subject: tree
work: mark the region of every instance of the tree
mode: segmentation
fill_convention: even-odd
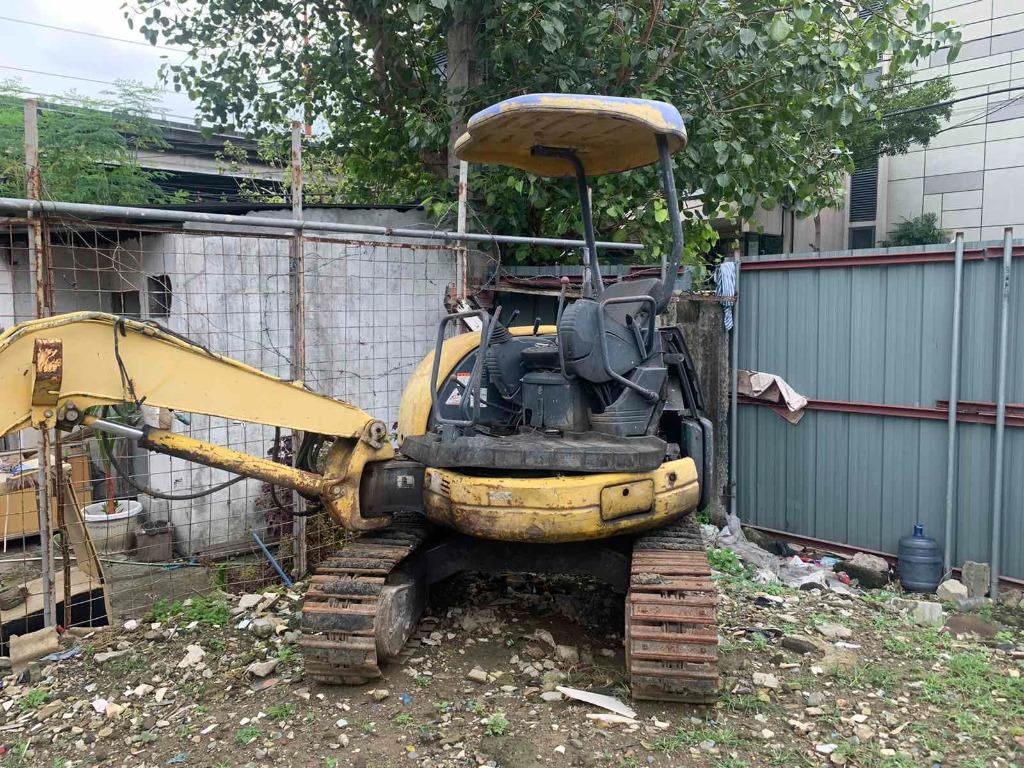
[[[186,200],[183,194],[169,195],[157,183],[167,175],[142,168],[138,161],[138,151],[166,148],[159,126],[150,116],[156,91],[129,81],[118,81],[114,91],[105,92],[101,98],[80,97],[73,92],[41,102],[39,121],[39,156],[42,193],[45,198],[72,202],[123,205],[149,205]],[[0,192],[6,197],[24,197],[26,193],[24,142],[24,93],[18,81],[0,81]]]
[[[897,67],[867,81],[869,104],[864,114],[850,125],[844,138],[853,169],[873,167],[881,156],[905,154],[913,145],[927,146],[931,139],[941,131],[943,122],[951,116],[952,106],[949,101],[954,89],[948,77],[933,78],[922,82],[912,82],[908,67]],[[821,234],[820,209],[813,212],[815,228],[814,250],[820,250]],[[840,187],[833,187],[837,193],[832,206],[840,206],[843,201],[839,195],[844,190]]]
[[[851,125],[874,109],[864,74],[886,57],[896,70],[948,44],[955,57],[959,36],[945,23],[929,23],[928,5],[911,0],[795,0],[773,4],[758,0],[702,0],[599,2],[592,0],[433,0],[399,4],[374,0],[247,0],[214,0],[169,8],[146,0],[130,0],[127,16],[149,40],[187,48],[191,54],[182,64],[164,66],[169,82],[191,95],[206,119],[255,131],[278,131],[297,110],[327,126],[324,139],[338,151],[357,202],[408,202],[412,199],[451,199],[449,150],[464,116],[500,99],[523,92],[583,92],[662,99],[676,104],[686,119],[691,143],[677,155],[677,185],[684,195],[700,196],[705,214],[751,217],[757,207],[787,200],[800,215],[809,215],[832,202],[853,159],[845,137]],[[580,224],[572,188],[501,168],[475,168],[471,183],[482,225],[493,231],[579,237]],[[606,238],[645,240],[649,259],[659,257],[668,238],[653,168],[594,180],[595,224]],[[706,222],[690,215],[688,253],[700,252],[714,238]]]

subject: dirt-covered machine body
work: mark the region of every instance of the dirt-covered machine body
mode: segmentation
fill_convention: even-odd
[[[473,116],[456,149],[462,159],[510,165],[538,175],[575,178],[586,244],[583,296],[570,303],[562,296],[555,325],[512,326],[498,309],[451,314],[440,323],[435,347],[411,376],[401,401],[396,451],[383,424],[355,408],[224,358],[154,325],[88,312],[25,323],[0,335],[0,430],[86,426],[137,441],[144,447],[293,489],[327,510],[338,524],[357,534],[313,576],[302,612],[307,673],[323,682],[362,683],[379,675],[382,663],[397,656],[417,623],[432,585],[460,571],[564,573],[594,576],[626,596],[625,648],[634,697],[704,702],[714,699],[718,684],[715,593],[692,511],[704,504],[710,477],[711,434],[694,368],[680,328],[657,325],[672,294],[682,250],[682,229],[670,156],[687,141],[679,113],[667,103],[605,97],[541,94],[511,99]],[[658,277],[606,283],[601,277],[590,211],[588,176],[627,170],[658,162],[675,241]],[[290,467],[151,426],[108,421],[91,409],[127,402],[251,421],[301,432],[326,448],[321,463]],[[451,335],[449,326],[475,315],[480,331]]]

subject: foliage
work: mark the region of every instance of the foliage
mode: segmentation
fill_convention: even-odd
[[[502,712],[496,712],[484,720],[483,723],[487,734],[491,736],[502,736],[506,734],[510,726],[510,722]]]
[[[859,167],[871,163],[877,156],[903,154],[914,144],[927,145],[932,137],[941,130],[943,121],[951,117],[952,105],[948,103],[955,91],[948,76],[912,83],[909,68],[892,69],[880,76],[869,92],[871,97],[869,113],[852,125],[847,140],[854,164]]]
[[[283,721],[288,719],[295,715],[296,711],[296,706],[291,703],[284,703],[271,706],[267,711],[267,716],[274,720]]]
[[[735,554],[730,550],[722,548],[714,548],[708,551],[708,556],[709,562],[713,569],[721,573],[733,576],[738,576],[744,572],[744,567]]]
[[[23,711],[34,710],[41,706],[48,700],[49,696],[45,690],[36,688],[27,692],[18,702],[19,706]]]
[[[155,602],[152,611],[154,621],[166,622],[172,618],[177,618],[188,623],[194,621],[201,625],[214,626],[223,626],[227,624],[231,617],[229,605],[225,600],[214,596],[196,596],[184,601],[171,602],[164,597]]]
[[[949,242],[949,233],[938,225],[938,216],[934,213],[926,213],[914,218],[903,221],[897,224],[886,244],[890,246],[902,246],[923,245]]]
[[[247,746],[262,738],[263,734],[260,728],[251,725],[239,729],[236,734],[236,743],[241,746]]]
[[[634,3],[585,0],[520,0],[512,4],[484,0],[422,0],[399,6],[374,0],[306,4],[299,14],[290,0],[216,0],[184,6],[129,0],[125,14],[148,40],[187,48],[190,54],[181,64],[165,64],[166,80],[198,101],[200,113],[211,122],[279,135],[299,106],[338,161],[332,171],[348,203],[389,203],[429,199],[437,213],[449,210],[453,189],[446,170],[451,139],[464,116],[508,96],[531,92],[575,92],[662,99],[678,106],[688,126],[689,145],[676,156],[676,177],[682,197],[700,197],[703,214],[689,210],[687,255],[691,260],[715,242],[707,216],[751,217],[759,206],[789,205],[799,215],[809,215],[834,202],[852,165],[851,126],[868,117],[877,123],[885,91],[869,88],[865,74],[886,58],[895,72],[947,44],[955,59],[960,37],[946,22],[930,22],[928,5],[916,0],[877,0],[863,19],[861,0],[777,4],[742,0]],[[480,227],[492,231],[579,237],[581,226],[572,185],[498,167],[473,168],[470,184]],[[658,259],[670,238],[654,168],[594,179],[595,224],[605,239],[645,241],[645,258]],[[449,85],[435,58],[449,42],[450,69],[469,68],[468,86]],[[514,258],[554,258],[560,254],[512,251]],[[468,31],[467,54],[455,42]]]
[[[159,185],[167,174],[142,168],[138,161],[138,152],[157,150],[167,146],[159,126],[150,116],[157,91],[131,81],[119,80],[112,91],[105,91],[101,98],[82,97],[73,92],[42,101],[38,120],[40,173],[43,198],[74,202],[125,205],[147,205],[186,201],[185,193],[168,194]],[[24,142],[24,92],[16,80],[0,80],[0,194],[10,197],[26,197],[26,180]]]

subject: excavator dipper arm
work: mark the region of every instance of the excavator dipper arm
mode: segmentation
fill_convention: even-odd
[[[0,435],[30,427],[67,429],[79,424],[137,439],[143,447],[296,490],[307,498],[319,498],[337,522],[350,531],[382,528],[390,522],[389,516],[365,517],[360,511],[360,483],[367,463],[387,461],[395,456],[384,424],[351,405],[312,392],[299,384],[277,379],[254,368],[212,352],[157,325],[95,312],[79,312],[23,323],[0,334]],[[317,433],[335,438],[322,476],[167,430],[145,427],[137,429],[99,419],[86,413],[89,407],[127,402],[263,424],[292,430]]]

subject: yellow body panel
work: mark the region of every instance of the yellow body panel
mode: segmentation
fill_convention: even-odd
[[[535,155],[531,151],[536,145],[573,149],[590,176],[621,172],[658,162],[658,153],[655,135],[666,135],[671,153],[686,145],[687,137],[683,121],[677,109],[670,104],[652,100],[591,95],[541,93],[524,95],[505,100],[473,115],[467,123],[467,130],[456,143],[455,152],[461,160],[510,166],[542,176],[572,176],[575,168],[563,158]]]
[[[399,446],[407,435],[421,435],[426,433],[431,412],[431,402],[430,384],[434,355],[432,351],[421,361],[412,374],[405,387],[399,407],[398,434]],[[442,346],[438,378],[440,388],[460,362],[471,352],[479,346],[481,336],[476,331],[455,336],[445,340]],[[514,337],[533,334],[533,326],[517,326],[508,329]],[[553,335],[556,331],[555,326],[545,325],[538,329],[538,335]]]
[[[19,324],[0,335],[0,435],[28,427],[31,421],[33,349],[36,339],[59,339],[63,347],[63,378],[57,408],[70,400],[81,410],[91,406],[117,404],[132,400],[123,383],[116,358],[114,333],[118,331],[117,352],[138,396],[149,405],[341,437],[358,438],[373,419],[362,410],[269,375],[230,358],[223,357],[150,324],[95,312],[77,312]]]
[[[490,539],[550,543],[590,540],[639,531],[667,524],[682,514],[695,508],[700,498],[696,467],[691,457],[667,462],[651,473],[616,473],[528,478],[471,476],[445,469],[427,468],[424,493],[427,516],[433,521],[469,535]],[[646,508],[636,509],[637,503],[647,500]],[[621,494],[624,488],[632,489],[628,497]]]

